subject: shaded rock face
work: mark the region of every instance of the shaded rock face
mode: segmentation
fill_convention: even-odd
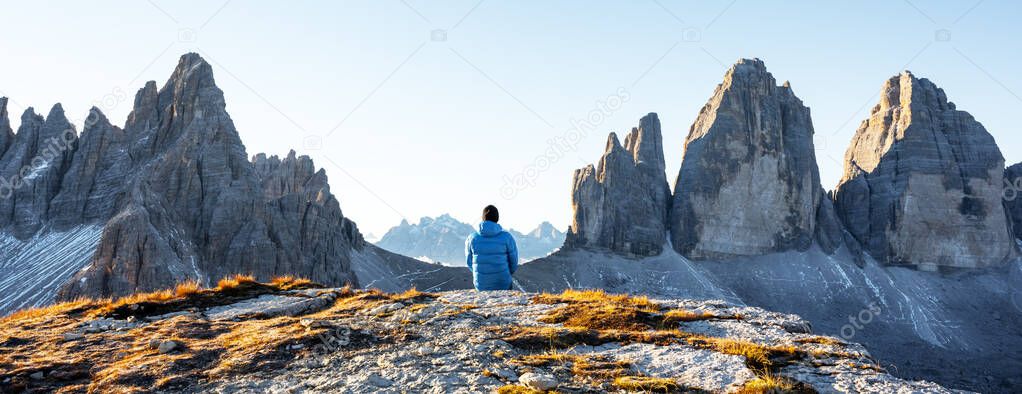
[[[880,102],[872,109],[870,117],[860,125],[845,155],[845,172],[834,194],[837,212],[847,229],[876,260],[890,265],[910,265],[929,270],[945,267],[978,268],[1000,264],[1015,253],[1002,200],[1004,181],[1003,158],[991,135],[967,112],[957,110],[942,90],[926,79],[919,79],[907,71],[891,78],[884,84]]]
[[[1022,242],[1022,163],[1018,163],[1007,168],[1004,175],[1005,182],[1005,191],[1002,193],[1005,200],[1005,206],[1016,238]]]
[[[66,172],[72,153],[77,141],[77,132],[64,115],[62,107],[58,104],[53,106],[46,118],[35,113],[33,108],[28,108],[22,116],[18,132],[11,141],[0,161],[0,228],[9,228],[12,233],[19,237],[28,237],[40,230],[47,220],[55,214],[49,210],[49,202],[59,191],[62,176]]]
[[[210,65],[195,53],[182,56],[170,79],[160,88],[152,81],[139,90],[124,128],[115,127],[98,108],[91,109],[80,137],[57,104],[44,119],[30,108],[23,114],[17,134],[12,133],[6,109],[7,99],[0,99],[0,235],[4,245],[0,268],[11,275],[0,284],[4,291],[18,296],[0,300],[0,312],[46,303],[59,291],[59,298],[113,296],[168,287],[184,280],[196,280],[207,286],[232,273],[249,273],[264,281],[275,275],[295,274],[328,285],[360,284],[352,264],[358,259],[361,275],[396,273],[416,276],[426,265],[388,253],[365,243],[355,224],[344,216],[329,187],[324,170],[317,170],[311,159],[292,152],[285,158],[260,154],[250,160],[227,111],[222,91],[216,86]],[[72,240],[50,247],[50,253],[40,257],[32,244],[41,240]],[[415,279],[386,281],[388,287],[415,286]],[[427,283],[443,282],[422,276]]]
[[[758,255],[787,250],[806,250],[816,239],[824,249],[832,251],[841,241],[841,231],[821,186],[813,145],[813,128],[809,109],[796,97],[787,83],[779,87],[760,59],[744,59],[731,67],[707,104],[703,107],[686,140],[684,157],[674,190],[670,221],[672,245],[680,253],[692,259],[724,259],[739,256]]]
[[[610,133],[604,154],[596,166],[590,165],[574,172],[572,197],[573,219],[565,240],[565,248],[591,247],[608,249],[616,252],[641,256],[650,256],[660,254],[665,243],[670,192],[666,179],[660,122],[655,112],[641,118],[639,126],[632,129],[622,146],[615,133]]]
[[[109,218],[90,267],[76,274],[60,294],[65,298],[87,295],[125,294],[135,291],[166,287],[190,278],[207,284],[232,273],[252,273],[261,279],[284,274],[298,274],[323,283],[356,283],[351,267],[350,251],[364,244],[354,224],[344,218],[321,170],[317,172],[310,158],[292,153],[283,159],[258,155],[250,163],[233,123],[225,109],[223,93],[214,83],[211,66],[195,54],[184,55],[168,82],[159,91],[151,81],[136,94],[135,105],[122,132],[101,118],[85,132],[72,169],[83,176],[67,178],[67,197],[54,200],[68,208],[65,223],[91,219],[88,214]],[[85,205],[84,216],[78,217],[80,207]]]

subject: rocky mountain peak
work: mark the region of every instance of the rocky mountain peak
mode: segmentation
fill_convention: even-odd
[[[665,178],[662,139],[659,121],[656,114],[651,113],[640,119],[639,125],[631,130],[622,146],[615,132],[609,134],[604,154],[595,167],[591,165],[575,171],[572,191],[573,219],[565,244],[569,249],[582,247],[607,249],[621,253],[641,256],[656,255],[661,252],[665,240],[667,211],[670,192]]]
[[[661,128],[659,119],[656,113],[650,113],[640,119],[639,126],[633,127],[625,138],[624,149],[632,153],[634,162],[638,165],[643,164],[663,171],[665,167],[665,163]]]
[[[2,158],[4,153],[13,141],[14,137],[13,131],[10,125],[10,121],[7,108],[8,102],[8,97],[0,97],[0,158]]]
[[[676,182],[670,222],[673,246],[680,253],[695,259],[717,258],[721,259],[791,250],[806,250],[816,240],[826,249],[832,249],[841,236],[839,228],[833,225],[817,226],[818,222],[831,220],[820,181],[812,139],[814,131],[809,109],[788,88],[777,86],[774,78],[759,59],[742,59],[728,70],[723,81],[700,112],[687,137],[682,165]],[[818,234],[818,228],[827,228],[827,234]]]
[[[961,267],[976,268],[999,264],[1014,254],[1015,247],[1010,236],[1002,199],[1004,159],[992,136],[967,112],[957,110],[944,91],[927,79],[904,72],[884,82],[880,101],[858,128],[845,155],[845,171],[835,193],[838,212],[848,230],[875,259],[887,264],[914,265],[920,268]]]
[[[116,303],[82,300],[3,319],[1,329],[11,337],[0,354],[0,364],[18,367],[0,369],[0,390],[7,392],[62,392],[88,387],[100,392],[158,391],[163,392],[273,392],[296,386],[315,392],[468,392],[472,393],[575,392],[695,392],[918,393],[947,394],[958,392],[930,382],[901,379],[887,372],[863,345],[813,333],[808,321],[798,316],[714,300],[648,299],[594,292],[567,291],[561,294],[496,291],[408,292],[401,294],[333,288],[279,281],[261,284],[248,281],[234,287],[207,289],[158,303],[149,301],[160,294],[140,294]],[[84,358],[89,364],[59,362]],[[39,331],[42,320],[53,329]],[[125,357],[133,361],[130,368],[123,367]],[[244,346],[224,346],[238,342],[243,337]]]

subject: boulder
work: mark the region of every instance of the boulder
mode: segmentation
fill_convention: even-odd
[[[858,128],[846,153],[844,174],[835,191],[835,204],[838,215],[847,229],[869,255],[883,264],[912,266],[927,270],[935,270],[942,267],[977,268],[999,265],[1014,255],[1015,249],[1002,200],[1004,184],[1004,159],[992,136],[969,113],[959,110],[934,83],[906,71],[887,80],[882,88],[880,101]]]

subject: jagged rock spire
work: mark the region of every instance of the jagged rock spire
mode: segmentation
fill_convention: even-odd
[[[0,97],[0,158],[2,158],[7,149],[13,141],[14,137],[13,131],[11,128],[7,109],[8,101],[8,97]]]
[[[61,179],[69,163],[77,142],[77,131],[66,118],[62,106],[58,103],[53,106],[45,118],[35,113],[33,108],[27,108],[22,117],[18,132],[6,151],[0,164],[0,174],[4,183],[0,187],[0,228],[10,227],[10,231],[19,238],[25,238],[31,236],[41,229],[51,215],[48,209],[49,203],[59,190]]]
[[[1002,201],[1004,182],[1004,159],[992,136],[967,112],[957,110],[944,91],[925,78],[918,78],[906,71],[884,82],[880,101],[858,128],[846,153],[844,175],[837,188],[835,202],[837,210],[847,229],[875,259],[883,263],[897,265],[914,265],[924,269],[943,267],[961,267],[976,268],[999,264],[1014,255],[1015,250]]]
[[[609,134],[604,154],[596,166],[590,165],[574,172],[572,199],[573,220],[564,245],[569,248],[601,248],[632,255],[643,256],[657,255],[661,252],[666,238],[666,219],[670,194],[664,171],[664,159],[660,123],[656,113],[650,113],[641,119],[639,126],[632,129],[625,139],[625,147],[621,144],[615,132]]]
[[[85,121],[85,126],[67,171],[64,176],[59,192],[50,203],[50,210],[52,214],[52,224],[58,229],[65,229],[79,224],[100,222],[109,219],[113,214],[124,190],[125,181],[131,174],[132,161],[127,152],[129,142],[123,130],[111,124],[105,115],[97,108],[93,107]]]
[[[813,127],[809,110],[793,93],[789,84],[779,87],[760,59],[743,59],[731,67],[707,104],[702,108],[686,139],[684,156],[675,187],[670,223],[673,246],[678,252],[695,259],[722,259],[738,256],[757,255],[793,249],[802,250],[809,248],[814,240],[822,239],[825,249],[833,249],[841,235],[835,226],[826,226],[830,234],[817,234],[817,221],[824,198],[813,148]],[[821,215],[824,220],[833,216]]]

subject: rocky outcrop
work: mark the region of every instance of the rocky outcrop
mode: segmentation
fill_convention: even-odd
[[[1006,168],[1004,175],[1004,186],[1003,197],[1005,201],[1005,207],[1016,238],[1022,242],[1022,163],[1018,163]]]
[[[573,219],[565,241],[565,248],[602,248],[621,253],[642,256],[648,256],[660,254],[665,243],[670,192],[666,179],[660,122],[655,112],[641,118],[639,126],[632,129],[626,137],[623,147],[615,133],[611,133],[607,142],[605,152],[596,166],[591,165],[574,171],[572,197]]]
[[[10,139],[5,100],[0,103],[0,173],[11,196],[0,199],[0,239],[5,244],[0,269],[20,280],[0,282],[0,288],[14,296],[0,299],[0,312],[51,301],[58,288],[61,298],[113,296],[167,287],[188,279],[210,286],[220,278],[237,273],[250,273],[263,281],[277,275],[295,275],[332,285],[357,284],[367,279],[391,288],[420,284],[440,285],[451,280],[452,272],[440,279],[426,272],[427,265],[380,250],[364,241],[355,224],[344,216],[329,187],[324,170],[317,170],[311,159],[292,152],[284,159],[260,154],[249,160],[236,128],[227,112],[223,93],[215,84],[211,66],[195,53],[182,56],[174,72],[161,89],[151,81],[136,93],[133,109],[123,129],[113,125],[99,109],[91,109],[80,138],[58,104],[44,118],[27,109],[14,139]],[[41,260],[31,242],[73,240],[63,245],[51,246],[52,253]],[[364,277],[391,274],[406,275],[403,279]]]
[[[635,311],[608,298],[599,304],[571,301],[553,304],[542,300],[560,297],[507,291],[392,294],[332,289],[288,290],[251,285],[226,296],[214,291],[156,305],[129,302],[105,314],[100,305],[85,301],[4,320],[0,328],[11,336],[0,356],[0,392],[57,392],[86,387],[102,392],[150,391],[169,392],[316,392],[397,392],[444,393],[532,392],[539,390],[576,393],[617,392],[687,392],[956,393],[932,382],[901,379],[886,371],[863,346],[837,338],[810,334],[809,323],[798,316],[720,302],[681,299],[645,301],[644,313],[554,324],[557,315],[595,308],[617,311]],[[659,331],[641,322],[647,319],[666,321]],[[626,331],[611,327],[623,321],[637,325]],[[60,335],[37,329],[42,319]],[[680,320],[663,320],[672,313],[690,317]],[[123,367],[126,356],[132,360],[132,368]],[[87,313],[67,313],[75,307]],[[53,350],[39,353],[41,345]]]
[[[1001,264],[1015,252],[1002,201],[1004,182],[1004,160],[992,137],[979,122],[966,112],[957,110],[940,88],[927,79],[920,79],[906,71],[887,80],[881,92],[881,99],[858,129],[845,155],[845,172],[834,194],[837,211],[847,229],[873,258],[885,264],[910,265],[929,270],[941,267],[980,268]]]
[[[729,69],[713,96],[700,112],[686,139],[684,155],[674,192],[670,223],[673,247],[680,253],[693,259],[721,259],[791,250],[806,250],[816,241],[826,250],[832,250],[840,244],[841,233],[821,186],[813,145],[813,128],[809,109],[796,97],[788,83],[778,87],[760,59],[743,59]]]

